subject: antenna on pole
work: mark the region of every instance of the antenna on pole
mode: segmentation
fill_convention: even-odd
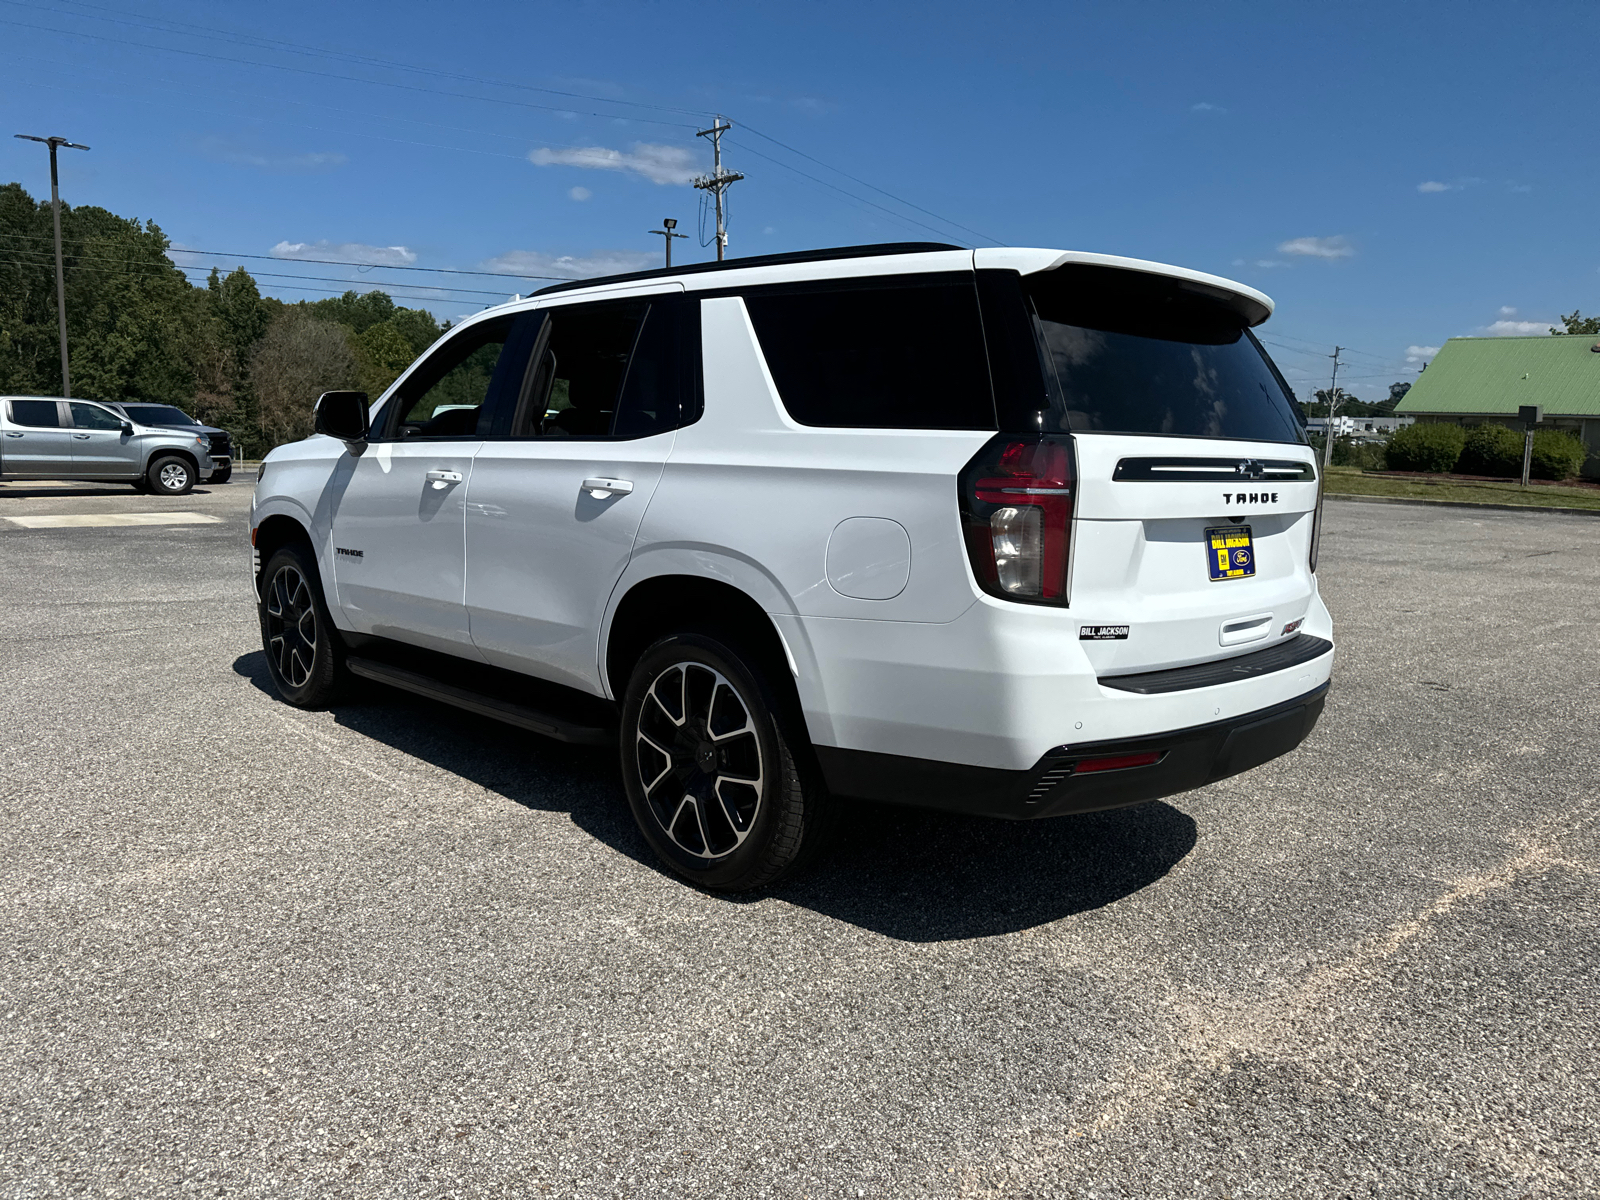
[[[647,231],[653,234],[663,236],[665,240],[665,267],[670,269],[672,263],[671,240],[675,238],[684,239],[687,235],[678,234],[674,232],[677,223],[676,219],[666,217],[663,221],[663,228]]]
[[[720,134],[733,127],[731,123],[724,124],[720,114],[715,117],[712,129],[698,131],[697,136],[712,138],[714,163],[712,175],[696,177],[693,187],[709,192],[715,199],[717,260],[724,261],[727,238],[725,217],[724,194],[729,185],[746,177],[742,173],[725,171],[721,165],[720,148]]]
[[[78,144],[58,136],[42,137],[31,135],[15,134],[15,138],[47,144],[49,150],[51,179],[54,234],[55,266],[63,397],[71,398],[64,285],[64,277],[57,164],[57,149],[63,147],[88,151],[88,146]]]

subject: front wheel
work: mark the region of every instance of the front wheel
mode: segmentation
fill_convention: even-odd
[[[293,543],[274,552],[262,574],[262,597],[258,606],[263,645],[271,678],[280,696],[290,704],[304,708],[322,708],[334,698],[344,678],[343,648],[329,616],[311,547]]]
[[[828,796],[796,757],[808,751],[798,712],[772,687],[754,658],[713,635],[686,631],[664,638],[644,653],[632,673],[623,704],[621,756],[625,785],[634,818],[655,852],[676,872],[708,890],[745,891],[769,884],[791,869],[820,839]]]
[[[160,495],[179,496],[187,494],[194,486],[196,479],[195,469],[189,461],[174,455],[157,458],[150,466],[146,476],[150,491]]]
[[[224,484],[230,481],[233,472],[232,465],[215,471],[209,478],[208,483],[214,485]]]

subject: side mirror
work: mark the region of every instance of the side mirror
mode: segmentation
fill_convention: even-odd
[[[314,411],[314,427],[316,432],[336,438],[351,446],[365,442],[369,433],[368,395],[360,391],[330,391],[322,394],[316,403]]]
[[[120,425],[121,434],[125,436],[130,436],[134,434],[134,426],[129,422],[125,420]]]

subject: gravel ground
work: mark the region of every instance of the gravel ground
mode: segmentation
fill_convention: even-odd
[[[172,500],[105,490],[0,485],[0,584],[8,625],[0,650],[0,1195],[361,1197],[1596,1196],[1600,995],[1596,868],[1600,860],[1600,646],[1593,631],[1600,549],[1592,519],[1329,503],[1322,582],[1342,640],[1334,689],[1321,725],[1298,752],[1239,778],[1133,810],[1019,826],[861,805],[829,860],[768,896],[738,901],[697,893],[656,870],[628,818],[609,755],[567,748],[375,686],[331,712],[301,713],[270,698],[246,582],[247,481]],[[213,525],[20,529],[5,516],[171,510],[219,516]]]

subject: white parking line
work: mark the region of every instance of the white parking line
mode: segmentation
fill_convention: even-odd
[[[79,527],[178,525],[221,523],[223,518],[195,512],[175,511],[171,512],[6,516],[1,518],[23,528],[33,529]]]

